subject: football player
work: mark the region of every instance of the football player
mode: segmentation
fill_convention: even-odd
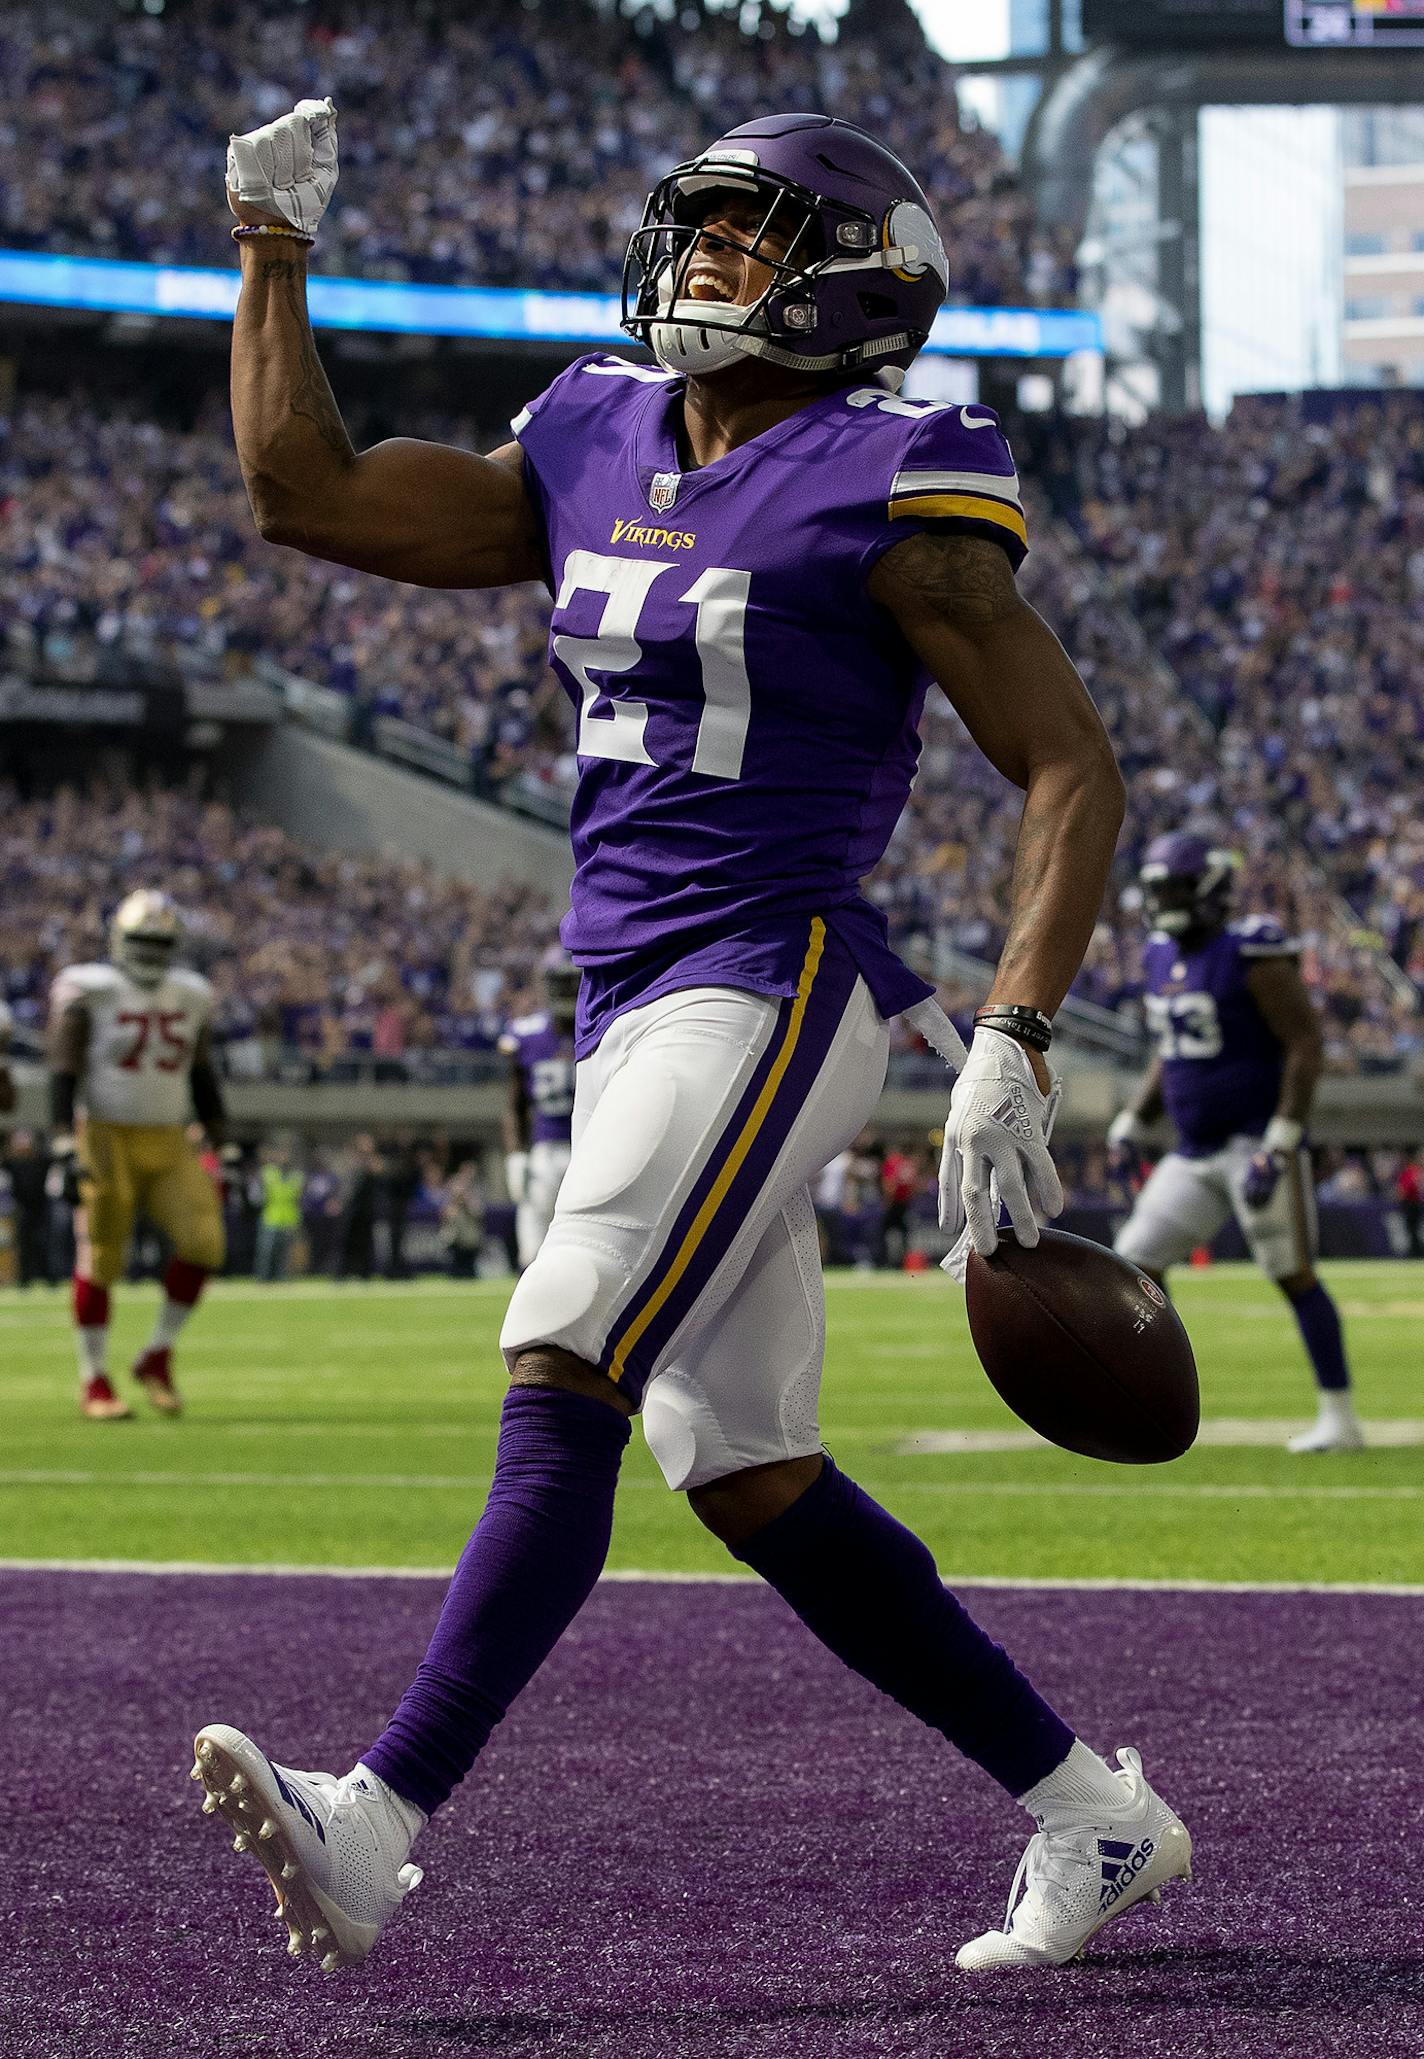
[[[1236,861],[1197,835],[1178,833],[1159,837],[1147,848],[1140,874],[1144,914],[1152,929],[1145,953],[1145,1006],[1158,1053],[1130,1105],[1113,1120],[1107,1138],[1120,1163],[1136,1160],[1150,1126],[1164,1111],[1177,1131],[1177,1148],[1161,1159],[1142,1187],[1114,1248],[1161,1283],[1167,1270],[1210,1241],[1234,1214],[1255,1262],[1280,1287],[1297,1321],[1318,1385],[1318,1420],[1287,1447],[1298,1454],[1360,1449],[1364,1436],[1354,1411],[1338,1310],[1314,1270],[1316,1219],[1305,1128],[1323,1063],[1323,1041],[1315,1010],[1298,968],[1298,947],[1269,916],[1231,917]]]
[[[51,998],[49,1032],[50,1091],[55,1155],[77,1158],[78,1198],[73,1306],[78,1342],[82,1413],[93,1420],[122,1420],[132,1413],[107,1376],[107,1343],[111,1290],[121,1276],[133,1223],[140,1213],[164,1232],[173,1246],[154,1332],[131,1370],[155,1410],[173,1416],[182,1409],[171,1366],[172,1347],[198,1300],[207,1276],[224,1262],[224,1232],[218,1195],[185,1133],[190,1107],[215,1143],[220,1142],[223,1103],[214,1067],[210,1027],[213,993],[205,978],[174,963],[182,928],[174,903],[162,892],[139,888],[124,899],[112,920],[110,960],[68,967],[56,979]]]
[[[620,1458],[636,1411],[664,1476],[736,1557],[762,1575],[831,1650],[970,1756],[1037,1820],[1003,1926],[960,1948],[965,1969],[1060,1965],[1104,1922],[1188,1870],[1189,1835],[1125,1750],[1114,1769],[1082,1742],[942,1585],[928,1549],[823,1454],[817,1414],[825,1309],[809,1183],[872,1117],[885,1079],[890,1019],[903,1011],[961,1065],[946,1124],[941,1209],[954,1244],[994,1249],[999,1198],[1029,1245],[1063,1202],[1049,1151],[1051,1021],[1092,933],[1122,816],[1123,788],[1103,727],[1061,646],[1014,588],[1026,532],[1013,461],[993,413],[898,394],[946,291],[946,258],[922,190],[895,156],[859,129],[817,114],[761,118],[676,168],[655,188],[626,260],[626,325],[653,359],[582,358],[515,420],[514,441],[485,458],[402,439],[357,454],[320,370],[305,312],[304,260],[336,173],[333,111],[314,101],[232,145],[228,179],[244,270],[232,355],[236,440],[261,533],[333,561],[436,587],[548,579],[554,599],[551,655],[577,721],[576,874],[563,940],[581,971],[572,1154],[548,1236],[513,1291],[501,1338],[510,1378],[492,1487],[417,1675],[381,1736],[346,1776],[289,1772],[225,1724],[198,1733],[194,1776],[272,1877],[292,1935],[333,1967],[362,1957],[417,1876],[407,1852],[591,1592],[607,1552]],[[917,716],[932,679],[949,695],[977,743],[1025,793],[1005,950],[967,1057],[925,983],[900,963],[859,887],[904,809],[918,753]]]
[[[510,1060],[510,1097],[505,1116],[506,1182],[516,1209],[516,1238],[520,1270],[531,1264],[550,1226],[561,1182],[570,1160],[575,1074],[574,1032],[579,981],[578,969],[568,962],[546,967],[542,976],[548,1005],[545,1010],[511,1020],[498,1046]]]

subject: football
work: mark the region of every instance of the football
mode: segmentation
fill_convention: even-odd
[[[969,1326],[976,1351],[995,1390],[1024,1422],[1060,1448],[1120,1465],[1161,1463],[1177,1458],[1191,1446],[1199,1426],[1199,1393],[1192,1345],[1167,1295],[1137,1268],[1098,1243],[1046,1228],[1037,1247],[1026,1248],[1004,1230],[993,1257],[970,1256],[966,1282]]]

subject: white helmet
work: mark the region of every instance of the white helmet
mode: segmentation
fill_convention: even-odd
[[[111,960],[141,986],[157,986],[167,974],[180,940],[182,927],[177,908],[169,896],[161,891],[141,887],[126,896],[113,917],[110,930]]]

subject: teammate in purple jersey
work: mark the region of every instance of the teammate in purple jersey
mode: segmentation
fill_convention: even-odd
[[[575,1085],[574,1027],[579,986],[579,971],[569,963],[547,967],[543,975],[547,1009],[511,1020],[500,1040],[499,1050],[510,1059],[510,1096],[505,1116],[506,1181],[516,1212],[516,1241],[520,1268],[531,1264],[550,1226],[562,1180],[570,1161]]]
[[[426,1658],[383,1734],[343,1779],[274,1767],[243,1734],[218,1724],[198,1733],[195,1777],[272,1875],[293,1939],[335,1965],[361,1958],[416,1877],[406,1852],[589,1595],[607,1552],[617,1474],[634,1412],[667,1481],[832,1651],[969,1755],[1037,1820],[1003,1925],[959,1949],[965,1970],[1063,1964],[1100,1925],[1189,1870],[1190,1838],[1126,1749],[1113,1769],[1081,1741],[942,1586],[929,1551],[823,1454],[817,1412],[826,1315],[809,1184],[875,1111],[886,1071],[889,1016],[905,1010],[960,1067],[946,1123],[941,1216],[957,1248],[994,1249],[1000,1200],[1026,1244],[1062,1201],[1046,1139],[1058,1090],[1043,1053],[1098,913],[1124,805],[1104,729],[1061,647],[1013,585],[1026,534],[1012,455],[987,410],[903,401],[897,390],[944,297],[947,262],[924,196],[902,164],[862,131],[818,115],[752,122],[672,172],[654,191],[627,257],[625,323],[655,362],[586,358],[559,377],[489,459],[402,440],[355,453],[318,364],[304,308],[304,249],[336,178],[333,112],[312,101],[233,145],[228,174],[244,264],[233,351],[233,411],[240,456],[262,534],[338,562],[433,586],[481,586],[543,577],[555,596],[551,657],[576,709],[580,778],[571,822],[578,868],[564,938],[582,973],[572,1157],[547,1238],[513,1293],[501,1338],[510,1379],[490,1497],[454,1577]],[[1025,793],[1005,950],[967,1057],[924,983],[897,960],[858,883],[884,849],[915,772],[917,715],[932,680],[949,696],[975,742]]]
[[[1364,1438],[1354,1411],[1338,1310],[1314,1270],[1316,1222],[1305,1127],[1323,1062],[1323,1041],[1312,1001],[1297,968],[1298,947],[1270,916],[1230,917],[1235,861],[1199,836],[1181,833],[1157,838],[1147,851],[1140,875],[1150,934],[1145,956],[1145,1005],[1158,1052],[1131,1105],[1112,1122],[1108,1140],[1121,1163],[1134,1163],[1152,1122],[1165,1113],[1177,1132],[1177,1149],[1163,1157],[1143,1185],[1115,1249],[1158,1280],[1235,1216],[1257,1265],[1281,1288],[1296,1318],[1319,1387],[1317,1421],[1287,1446],[1299,1454],[1359,1449]]]

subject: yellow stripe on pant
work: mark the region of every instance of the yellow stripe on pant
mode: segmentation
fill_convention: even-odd
[[[727,1157],[722,1168],[658,1286],[620,1340],[607,1370],[615,1382],[623,1377],[629,1355],[678,1284],[706,1234],[767,1117],[796,1047],[825,945],[825,922],[818,916],[812,920],[808,948],[798,980],[797,990],[779,1049],[763,1087]]]

